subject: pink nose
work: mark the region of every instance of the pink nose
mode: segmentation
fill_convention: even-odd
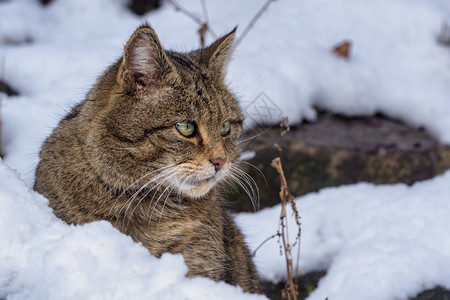
[[[224,165],[226,162],[226,160],[221,158],[216,158],[210,162],[214,165],[215,169],[216,172],[220,170]]]

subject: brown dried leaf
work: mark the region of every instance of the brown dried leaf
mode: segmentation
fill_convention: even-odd
[[[332,50],[334,54],[342,58],[348,59],[350,56],[350,49],[352,44],[351,41],[344,41],[334,47],[333,50]]]

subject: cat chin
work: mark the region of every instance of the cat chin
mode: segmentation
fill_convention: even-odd
[[[191,198],[199,198],[205,195],[209,192],[216,182],[216,178],[214,176],[210,178],[198,181],[194,183],[185,183],[177,187],[180,191],[183,194]]]
[[[216,184],[223,179],[226,175],[229,169],[229,164],[227,164],[218,172],[214,172],[213,175],[208,175],[211,177],[204,177],[197,179],[192,180],[194,181],[186,182],[186,181],[180,184],[176,187],[182,194],[190,198],[200,198],[208,193],[213,187]]]
[[[207,194],[213,187],[218,182],[223,178],[222,174],[216,174],[215,176],[205,179],[200,180],[194,183],[185,183],[177,187],[181,192],[183,194],[191,198],[199,198]]]

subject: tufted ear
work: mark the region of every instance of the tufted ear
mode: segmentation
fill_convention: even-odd
[[[174,77],[178,76],[175,68],[168,58],[154,30],[147,25],[141,25],[133,34],[127,43],[124,50],[122,62],[119,69],[117,80],[119,84],[132,89],[140,87],[157,87],[162,85],[163,81]]]
[[[223,77],[225,77],[226,70],[227,64],[231,57],[237,26],[231,32],[224,36],[218,39],[208,47],[204,49],[204,60],[209,68],[213,69]]]

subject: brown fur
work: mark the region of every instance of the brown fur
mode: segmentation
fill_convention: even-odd
[[[235,31],[217,40],[210,47],[185,54],[163,50],[156,34],[150,27],[143,25],[135,31],[126,45],[123,56],[100,77],[83,102],[72,109],[42,146],[34,189],[48,198],[56,216],[71,224],[81,224],[98,220],[108,220],[118,229],[144,245],[153,255],[158,256],[165,252],[182,253],[189,269],[188,276],[203,276],[241,286],[247,292],[260,292],[260,287],[256,271],[243,237],[217,192],[218,186],[233,173],[235,163],[239,155],[239,140],[243,118],[240,108],[224,82],[224,70],[232,49]],[[189,121],[196,122],[196,133],[186,138],[177,131],[175,124]],[[218,130],[227,119],[231,124],[231,132],[223,137]],[[214,163],[218,159],[227,163],[216,173]]]

